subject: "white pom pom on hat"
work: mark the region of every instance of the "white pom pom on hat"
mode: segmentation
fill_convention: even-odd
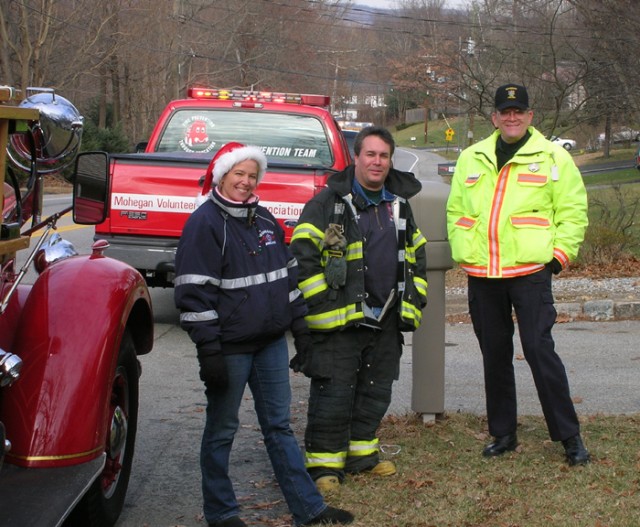
[[[259,183],[264,176],[267,166],[267,158],[260,148],[256,146],[246,146],[240,143],[234,142],[225,144],[216,154],[209,165],[209,170],[212,169],[213,183],[217,185],[225,174],[229,172],[236,164],[246,160],[253,160],[257,162],[258,166],[258,173],[257,182]]]

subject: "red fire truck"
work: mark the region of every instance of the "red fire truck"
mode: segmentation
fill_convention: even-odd
[[[151,351],[153,340],[153,319],[149,294],[143,277],[132,267],[103,255],[107,243],[95,241],[91,254],[82,256],[56,232],[57,225],[70,211],[75,223],[91,225],[104,221],[109,201],[107,156],[76,154],[80,143],[82,120],[74,106],[51,90],[28,89],[25,99],[18,90],[0,85],[0,200],[3,212],[0,242],[0,520],[0,527],[45,527],[61,525],[110,526],[116,522],[124,503],[134,451],[138,405],[139,364],[137,356]],[[65,169],[75,158],[72,205],[42,220],[45,176]],[[23,266],[18,264],[18,251],[29,253]],[[38,271],[35,279],[26,279],[31,265]]]
[[[172,286],[175,250],[186,219],[196,207],[196,199],[202,193],[206,170],[213,156],[225,144],[233,141],[261,147],[268,159],[267,172],[258,189],[261,204],[267,207],[281,223],[289,240],[304,204],[324,187],[329,174],[344,169],[351,161],[349,148],[338,124],[329,111],[329,96],[319,95],[191,88],[187,98],[170,102],[158,120],[148,142],[139,145],[137,154],[110,155],[110,212],[106,221],[96,226],[96,238],[106,239],[111,244],[106,254],[127,263],[141,271],[150,286]]]

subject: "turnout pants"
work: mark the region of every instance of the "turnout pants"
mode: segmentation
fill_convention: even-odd
[[[480,345],[483,358],[487,412],[489,431],[492,436],[501,436],[516,432],[517,423],[517,402],[513,362],[514,348],[514,324],[512,316],[512,307],[515,313],[525,359],[530,367],[550,436],[553,441],[565,440],[579,433],[579,423],[570,394],[567,376],[563,363],[557,354],[551,333],[556,317],[551,286],[551,270],[547,268],[533,274],[517,278],[499,279],[468,277],[469,308],[474,330]]]
[[[383,321],[381,330],[361,326],[333,332],[313,333],[313,369],[311,378],[307,425],[305,435],[306,466],[313,479],[328,475],[337,475],[342,482],[346,472],[359,472],[373,468],[379,461],[379,448],[376,432],[391,402],[392,384],[399,376],[399,361],[402,351],[402,335],[398,328],[397,315],[391,312]]]

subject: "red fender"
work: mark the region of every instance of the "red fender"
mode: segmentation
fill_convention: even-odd
[[[0,415],[7,429],[13,447],[6,457],[6,462],[26,467],[53,467],[83,463],[101,454],[105,446],[108,405],[122,335],[128,323],[133,334],[138,355],[151,351],[153,336],[153,323],[149,293],[141,275],[127,264],[99,255],[74,257],[52,264],[39,276],[26,299],[17,325],[12,352],[21,357],[23,364],[21,376],[13,386],[4,389],[0,401]]]

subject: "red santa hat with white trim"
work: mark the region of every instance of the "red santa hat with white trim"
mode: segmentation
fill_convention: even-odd
[[[246,160],[254,160],[258,165],[258,172],[257,183],[259,184],[265,174],[267,167],[267,158],[261,149],[256,146],[247,146],[241,143],[235,142],[231,142],[222,146],[215,155],[211,161],[207,169],[203,186],[201,196],[206,196],[210,191],[212,185],[217,185],[225,174],[229,172],[236,164]]]
[[[213,168],[213,183],[218,184],[221,178],[233,168],[237,164],[246,160],[253,160],[257,162],[258,166],[258,176],[257,181],[259,184],[266,171],[267,165],[267,158],[260,148],[256,146],[246,146],[240,143],[231,142],[225,145],[218,151],[212,160]]]

